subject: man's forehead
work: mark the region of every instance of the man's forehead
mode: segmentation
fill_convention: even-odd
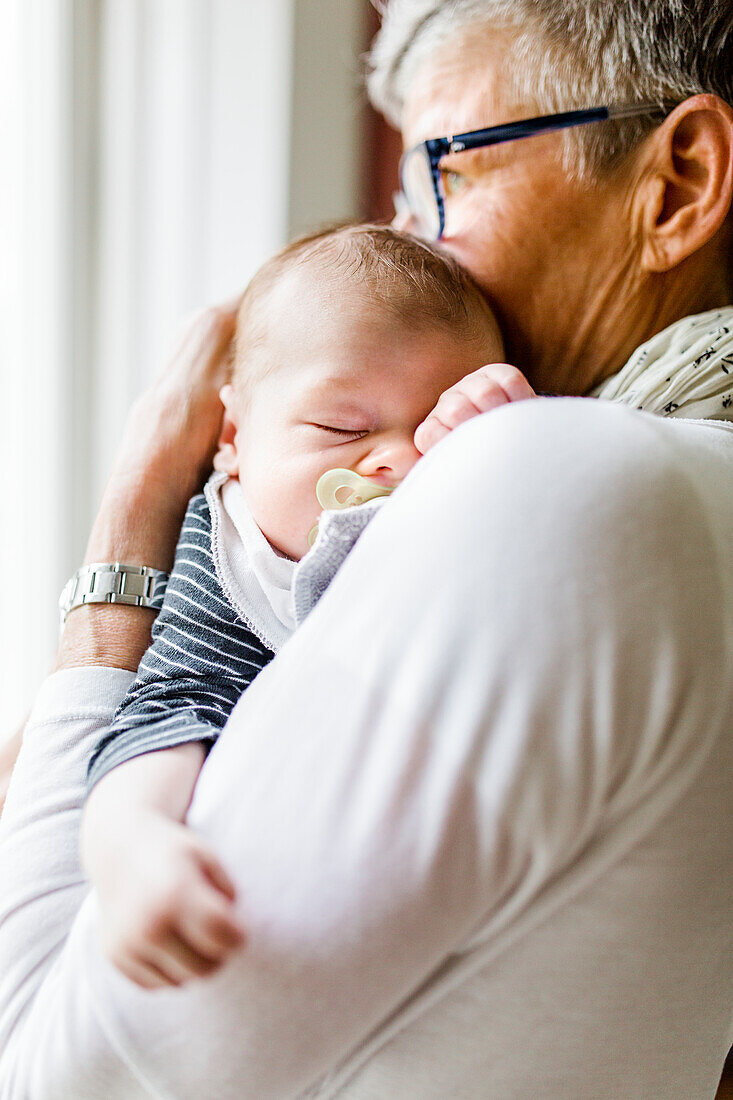
[[[521,116],[523,112],[517,108],[516,97],[508,74],[511,70],[509,52],[511,41],[505,31],[492,34],[475,28],[454,35],[420,62],[408,86],[403,113],[403,144],[408,148],[428,138],[449,135],[487,127]]]

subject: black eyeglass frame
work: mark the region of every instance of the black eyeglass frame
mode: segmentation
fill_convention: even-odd
[[[441,239],[445,226],[444,198],[440,188],[440,161],[445,155],[491,146],[548,132],[615,119],[627,118],[650,114],[665,116],[678,104],[643,103],[627,105],[614,105],[582,109],[542,116],[455,135],[428,139],[412,147],[402,155],[399,165],[399,175],[401,191],[408,209],[412,208],[405,184],[405,166],[409,158],[416,155],[424,155],[429,163],[433,190],[439,217],[439,231],[436,240]]]

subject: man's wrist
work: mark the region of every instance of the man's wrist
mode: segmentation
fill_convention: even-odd
[[[86,549],[84,564],[108,561],[121,561],[169,572],[172,566],[177,538],[189,498],[166,499],[152,479],[121,482],[113,479],[107,485]]]
[[[172,567],[176,543],[188,499],[164,499],[153,478],[145,476],[119,478],[113,475],[105,490],[86,550],[85,563],[120,561],[135,565],[143,565],[168,573]],[[115,604],[89,604],[74,609],[67,618],[57,657],[57,669],[99,665],[135,671],[151,639],[151,630],[157,611],[148,608]]]
[[[150,644],[152,626],[157,613],[151,609],[111,604],[90,604],[77,608],[68,618],[60,641],[56,662],[56,669],[98,666],[112,667],[135,672],[143,655]]]
[[[87,604],[117,604],[149,608],[156,611],[161,611],[170,574],[149,567],[115,561],[85,565],[75,572],[65,585],[59,598],[60,621],[62,628],[69,614],[74,610]]]

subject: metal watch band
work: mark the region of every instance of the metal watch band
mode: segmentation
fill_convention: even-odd
[[[89,603],[111,603],[145,607],[160,611],[169,577],[168,573],[148,567],[115,562],[111,563],[93,563],[82,567],[70,578],[62,591],[59,601],[61,626],[71,610]]]

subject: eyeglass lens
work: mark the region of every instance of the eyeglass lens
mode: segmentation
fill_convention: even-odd
[[[418,146],[406,157],[402,167],[402,187],[412,216],[416,224],[416,231],[419,235],[431,240],[437,240],[440,234],[440,215],[433,186],[432,173],[429,156],[424,146]]]

